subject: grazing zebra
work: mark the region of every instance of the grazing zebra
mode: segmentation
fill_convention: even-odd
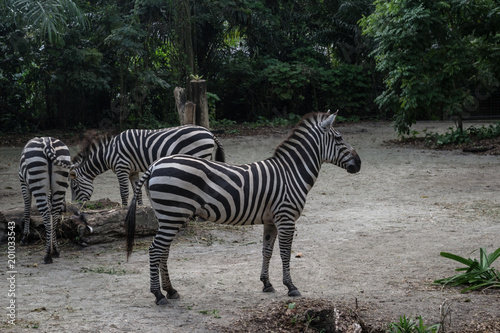
[[[92,140],[71,160],[75,166],[70,173],[73,201],[89,201],[93,191],[93,181],[96,176],[110,169],[116,173],[118,179],[122,205],[127,206],[129,190],[128,179],[135,190],[139,177],[139,172],[145,172],[151,163],[160,158],[174,154],[186,154],[206,158],[210,158],[215,150],[215,160],[220,161],[225,161],[224,152],[222,146],[216,137],[209,131],[203,127],[191,125],[187,125],[172,128],[157,130],[127,130],[114,137],[105,137]],[[137,201],[142,205],[142,198],[139,192]]]
[[[44,224],[46,231],[46,254],[44,258],[44,263],[49,264],[53,262],[52,257],[59,258],[59,251],[56,236],[57,226],[61,217],[61,211],[64,204],[65,193],[68,186],[68,177],[70,166],[70,154],[69,150],[65,144],[59,140],[51,137],[32,138],[23,149],[20,161],[19,176],[25,206],[23,218],[22,222],[24,226],[23,231],[22,244],[26,243],[28,239],[30,228],[30,215],[32,195],[35,197],[37,208],[43,218]]]
[[[125,220],[127,239],[127,259],[132,252],[135,228],[136,197],[142,186],[146,183],[147,192],[159,223],[159,229],[149,249],[151,292],[156,296],[156,304],[168,303],[160,288],[159,268],[161,272],[162,288],[167,291],[167,298],[179,298],[178,292],[171,285],[167,265],[167,261],[171,242],[186,219],[195,215],[212,222],[236,225],[264,224],[263,247],[263,261],[260,279],[264,285],[263,292],[275,291],[269,279],[269,265],[276,237],[278,238],[283,267],[283,282],[288,288],[288,296],[300,296],[300,292],[292,283],[289,264],[296,219],[300,216],[306,201],[306,195],[313,186],[319,174],[320,168],[323,162],[330,162],[352,173],[359,172],[362,162],[352,147],[343,140],[339,132],[332,127],[336,114],[317,113],[304,116],[288,138],[277,147],[272,158],[263,161],[241,165],[230,165],[183,155],[172,156],[159,159],[145,172],[137,186]]]

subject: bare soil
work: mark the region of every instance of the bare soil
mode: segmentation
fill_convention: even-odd
[[[8,296],[7,269],[0,270],[1,317],[0,332],[159,332],[297,332],[332,331],[330,326],[318,326],[321,317],[335,316],[346,321],[363,322],[363,331],[381,331],[401,316],[421,316],[427,325],[444,321],[447,332],[500,332],[500,291],[496,289],[462,294],[459,288],[443,288],[431,284],[433,280],[451,276],[460,265],[439,255],[442,250],[463,256],[477,257],[477,251],[481,246],[491,252],[500,247],[500,157],[465,153],[461,150],[431,150],[419,146],[394,144],[395,133],[387,122],[338,125],[338,129],[358,152],[362,160],[361,172],[353,176],[333,165],[324,165],[317,183],[310,193],[303,215],[297,220],[291,265],[293,278],[303,297],[289,299],[286,287],[281,284],[281,262],[277,248],[271,264],[271,276],[276,292],[269,294],[261,292],[260,272],[262,227],[230,227],[204,223],[190,223],[171,248],[169,266],[172,280],[181,297],[162,307],[156,306],[149,288],[148,248],[152,237],[138,239],[130,261],[126,261],[124,240],[82,248],[65,239],[61,257],[49,265],[42,264],[43,246],[41,242],[25,247],[16,244],[16,326],[9,325],[7,316]],[[286,130],[268,130],[265,134],[221,136],[229,163],[245,163],[267,158],[286,136]],[[17,175],[18,161],[24,143],[3,140],[0,144],[0,210],[23,206]],[[107,172],[97,178],[93,199],[108,198],[119,203],[118,182],[113,173]],[[415,126],[416,130],[444,131],[454,124],[445,122],[422,122]],[[448,304],[451,311],[443,320],[439,307]],[[344,332],[360,330],[353,325],[336,326]],[[6,245],[2,244],[2,267],[7,267]],[[73,154],[78,149],[70,143]]]

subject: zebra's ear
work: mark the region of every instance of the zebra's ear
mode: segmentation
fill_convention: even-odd
[[[320,123],[320,126],[325,130],[329,129],[332,125],[337,115],[338,111],[338,110],[333,114],[331,115],[325,120]]]

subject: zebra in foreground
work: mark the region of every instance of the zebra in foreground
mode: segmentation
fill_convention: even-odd
[[[93,181],[96,176],[110,169],[116,173],[118,179],[122,205],[127,206],[129,193],[128,180],[132,185],[134,190],[139,179],[139,172],[144,172],[156,159],[174,154],[184,154],[196,156],[203,158],[210,158],[215,151],[215,160],[223,162],[225,158],[222,146],[216,137],[208,130],[200,126],[187,125],[159,130],[127,130],[114,137],[107,136],[95,138],[89,141],[73,159],[72,162],[75,166],[70,173],[73,201],[89,201],[94,189]],[[142,195],[138,193],[138,203],[142,206]]]
[[[53,262],[52,257],[59,258],[59,250],[56,235],[57,227],[61,217],[61,212],[64,204],[65,194],[68,187],[68,177],[71,159],[69,149],[64,143],[57,139],[50,137],[43,137],[31,139],[24,148],[21,155],[19,171],[19,177],[21,184],[21,188],[25,206],[22,223],[23,227],[23,235],[21,243],[26,244],[28,239],[30,228],[30,218],[32,194],[35,198],[37,208],[43,218],[46,234],[46,254],[44,258],[44,263],[49,264]]]
[[[352,147],[343,140],[339,132],[332,127],[336,114],[317,113],[304,116],[288,138],[277,147],[272,158],[263,161],[241,165],[232,165],[210,161],[184,155],[171,156],[159,159],[144,173],[137,187],[125,220],[127,239],[127,259],[133,250],[135,227],[135,215],[137,196],[142,186],[146,183],[147,192],[159,223],[159,229],[149,249],[150,271],[150,289],[156,298],[156,304],[166,304],[167,300],[161,291],[159,278],[160,270],[162,286],[170,299],[180,297],[172,286],[169,276],[167,264],[171,242],[186,219],[195,215],[212,222],[236,225],[264,224],[263,245],[263,260],[260,280],[264,283],[263,292],[275,291],[269,279],[269,265],[276,237],[278,237],[283,269],[283,282],[288,288],[288,296],[301,296],[299,291],[292,282],[289,265],[295,224],[304,207],[307,194],[317,180],[322,162],[329,162],[345,169],[350,173],[357,173],[361,166],[361,160]]]

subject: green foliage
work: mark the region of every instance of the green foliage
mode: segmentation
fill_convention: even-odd
[[[284,124],[308,112],[340,108],[345,117],[366,115],[373,110],[373,64],[367,54],[370,45],[355,24],[361,15],[370,13],[370,1],[330,2],[277,1],[268,3],[258,0],[186,1],[156,0],[88,2],[80,0],[5,0],[0,3],[0,13],[4,19],[0,23],[0,89],[2,93],[0,104],[0,131],[31,131],[54,128],[94,128],[158,127],[164,124],[173,124],[177,117],[171,86],[185,86],[190,73],[210,82],[209,106],[211,119],[224,119],[262,122],[262,117],[273,123]]]
[[[221,317],[219,313],[219,310],[215,310],[216,309],[212,310],[202,310],[198,312],[205,315],[211,315],[214,317],[212,318],[220,319]]]
[[[404,315],[404,316],[399,318],[399,322],[389,323],[387,331],[389,333],[435,333],[439,331],[440,325],[436,324],[431,326],[425,326],[421,316],[416,317],[415,319],[408,318]]]
[[[479,128],[471,127],[467,129],[471,136],[474,136],[480,139],[486,139],[495,138],[500,136],[500,122],[498,122],[494,124],[491,124],[487,127],[483,125]]]
[[[440,146],[452,144],[459,144],[470,143],[471,140],[467,131],[464,131],[450,127],[444,134],[432,133],[425,131],[425,139],[427,145],[433,145]]]
[[[493,0],[456,1],[376,0],[374,13],[360,20],[364,34],[374,38],[377,45],[374,51],[378,70],[384,74],[385,91],[377,97],[376,101],[379,106],[394,113],[394,126],[400,134],[408,134],[411,126],[419,119],[440,116],[444,113],[459,115],[469,111],[474,99],[470,92],[479,86],[487,87],[490,92],[496,89],[500,83],[500,67],[491,55],[499,56],[498,42],[499,38],[500,16],[497,2]]]
[[[455,286],[463,285],[468,286],[460,291],[463,293],[474,290],[488,288],[500,288],[500,272],[491,266],[495,260],[500,257],[500,248],[488,255],[485,249],[480,248],[480,253],[479,260],[475,259],[466,258],[446,252],[441,252],[440,255],[446,258],[454,260],[465,265],[466,267],[456,269],[457,272],[464,272],[445,279],[439,279],[434,281],[435,284]]]
[[[216,104],[221,101],[220,100],[219,96],[213,93],[209,92],[206,94],[209,113],[209,119],[210,123],[216,122],[217,117],[216,106]]]
[[[495,138],[500,136],[500,121],[495,124],[491,124],[487,127],[484,125],[478,128],[474,127],[470,127],[465,130],[461,130],[457,128],[450,127],[444,134],[440,134],[431,132],[424,130],[425,134],[425,140],[427,145],[431,145],[440,146],[452,144],[465,144],[470,143],[474,140],[471,139],[484,139]]]
[[[47,40],[49,44],[56,45],[54,44],[64,45],[63,34],[67,32],[70,25],[76,25],[80,29],[88,29],[89,23],[75,2],[71,0],[46,0],[42,1],[24,0],[3,0],[7,15],[7,20],[11,19],[17,25],[31,33],[35,34],[37,39],[42,43]]]

